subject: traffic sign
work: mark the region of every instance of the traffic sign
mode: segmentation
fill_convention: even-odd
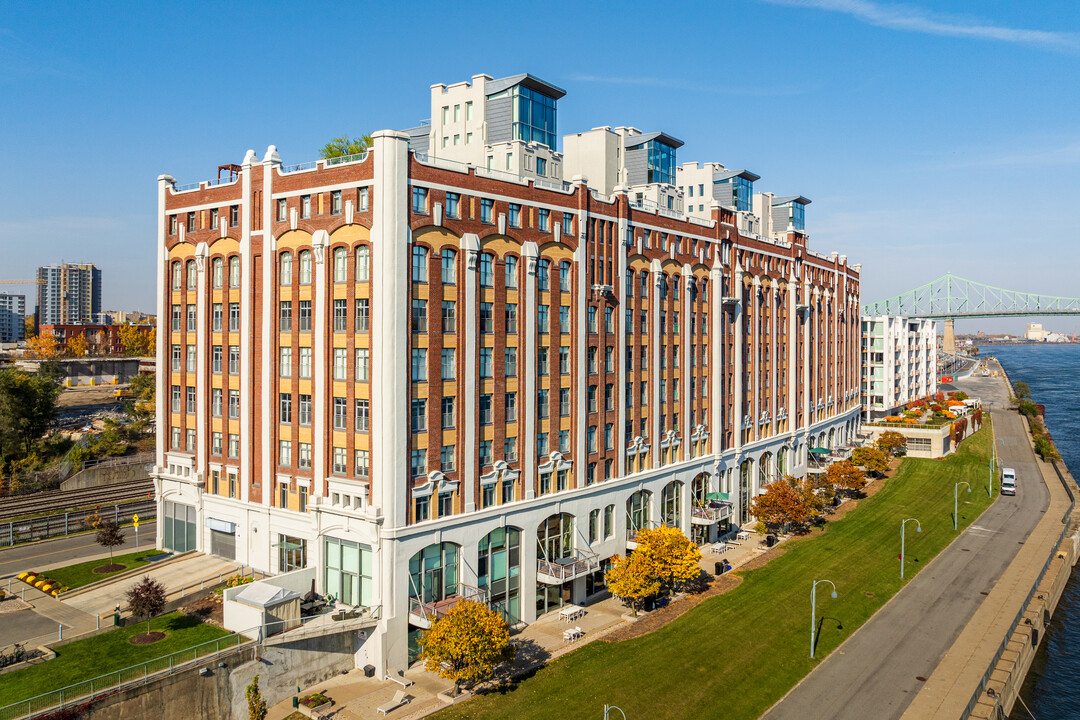
[[[138,529],[139,523],[139,517],[136,513],[133,517],[132,522],[133,520],[133,526]]]

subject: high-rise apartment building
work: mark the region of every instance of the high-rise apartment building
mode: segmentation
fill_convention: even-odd
[[[937,338],[937,324],[936,320],[883,315],[885,316],[862,316],[862,403],[866,420],[879,420],[914,400],[937,393],[938,383]]]
[[[431,123],[405,132],[375,132],[373,148],[360,155],[286,166],[272,145],[261,160],[249,150],[236,179],[178,185],[166,174],[159,178],[158,279],[158,543],[168,549],[212,551],[272,573],[317,567],[318,589],[350,605],[381,606],[379,626],[367,640],[366,656],[381,669],[406,665],[418,634],[460,597],[482,598],[516,624],[602,593],[608,559],[633,547],[638,530],[660,524],[679,527],[697,542],[712,541],[732,523],[748,523],[750,499],[768,482],[805,471],[808,448],[848,442],[859,423],[859,268],[840,255],[812,252],[805,232],[789,223],[770,234],[741,232],[738,208],[710,197],[700,215],[684,213],[675,154],[681,142],[666,133],[607,127],[564,138],[564,153],[554,150],[556,106],[564,91],[527,75],[431,88]]]
[[[5,293],[0,293],[0,343],[14,343],[25,339],[25,295]]]
[[[65,263],[60,265],[39,267],[37,271],[37,279],[42,282],[38,284],[36,318],[37,325],[60,325],[91,324],[101,322],[102,288],[101,270],[91,264],[79,264]]]

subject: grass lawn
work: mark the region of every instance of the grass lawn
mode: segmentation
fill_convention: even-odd
[[[56,649],[57,657],[50,661],[21,670],[0,675],[0,707],[141,663],[227,635],[225,631],[180,613],[171,613],[152,620],[151,630],[167,632],[166,638],[152,645],[132,645],[128,641],[132,636],[146,632],[146,622],[118,629],[93,637],[73,642]]]
[[[162,550],[151,549],[120,555],[115,555],[113,560],[114,564],[125,565],[124,569],[111,573],[96,574],[92,570],[110,563],[108,558],[91,561],[43,571],[46,576],[61,583],[73,589],[107,578],[135,567],[150,567],[152,563],[147,562],[146,558],[162,555]]]
[[[967,480],[974,491],[961,493],[960,528],[968,526],[990,503],[986,490],[991,439],[988,418],[983,429],[964,442],[956,453],[944,460],[906,459],[882,489],[818,535],[785,542],[786,552],[760,568],[745,573],[743,582],[731,592],[708,599],[652,634],[619,643],[594,642],[539,669],[532,677],[438,713],[439,720],[512,718],[516,720],[600,717],[605,703],[621,706],[632,718],[723,718],[745,720],[759,717],[901,588],[898,561],[901,519],[915,517],[923,523],[921,534],[908,524],[906,574],[908,581],[955,537],[952,518],[954,482]],[[840,598],[832,600],[826,585],[818,596],[819,638],[816,661],[809,658],[810,589],[814,579],[834,580]]]

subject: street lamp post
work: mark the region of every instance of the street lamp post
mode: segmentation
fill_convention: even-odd
[[[954,485],[954,531],[958,529],[958,491],[959,485],[964,484],[967,488],[967,493],[971,492],[970,484],[965,481],[961,481]]]
[[[901,579],[904,579],[905,544],[905,527],[907,522],[912,521],[917,522],[917,532],[921,532],[921,524],[916,518],[909,518],[902,521],[901,528],[901,533],[900,574]]]
[[[815,656],[815,641],[816,619],[816,588],[819,583],[828,583],[833,589],[831,593],[831,598],[835,599],[838,597],[834,583],[829,580],[817,580],[813,582],[811,597],[812,608],[811,627],[810,650],[810,656],[813,660]]]
[[[618,710],[624,720],[626,720],[625,714],[619,706],[614,706],[605,704],[604,709],[604,720],[609,720],[610,710]]]

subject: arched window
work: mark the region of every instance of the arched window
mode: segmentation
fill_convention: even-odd
[[[573,556],[574,552],[573,534],[574,530],[574,516],[567,513],[551,515],[537,526],[537,558],[551,562],[556,562],[561,559]]]
[[[537,268],[537,282],[539,291],[546,291],[550,289],[550,260],[542,258],[538,261]]]
[[[661,281],[659,285],[659,298],[662,302],[667,299],[668,289],[668,279],[665,273],[664,275],[661,275]]]
[[[782,448],[778,450],[776,457],[776,473],[779,478],[783,478],[788,474],[787,467],[787,448]]]
[[[627,269],[626,274],[626,281],[625,279],[627,297],[632,298],[633,296],[635,280],[635,272],[631,269]]]
[[[708,473],[702,472],[695,477],[692,483],[692,500],[695,505],[704,505],[707,500],[709,477]]]
[[[182,286],[182,279],[181,277],[182,269],[180,261],[175,261],[171,264],[172,286],[172,290],[180,290]]]
[[[672,277],[673,299],[678,301],[680,297],[680,284],[681,278],[678,274]]]
[[[197,285],[197,266],[195,260],[189,260],[186,265],[187,283],[187,288],[190,290],[196,289]]]
[[[681,528],[681,515],[682,493],[683,483],[676,481],[672,481],[666,485],[662,491],[661,502],[661,522],[666,526],[674,528]]]
[[[348,252],[346,248],[342,247],[334,248],[333,257],[333,270],[335,283],[345,282],[347,278],[347,264]]]
[[[646,270],[642,270],[640,274],[640,298],[648,298],[648,288],[649,282],[648,277],[650,272]]]
[[[703,278],[700,282],[700,287],[701,299],[703,303],[708,301],[708,280]]]
[[[739,524],[746,523],[750,515],[749,505],[750,503],[750,485],[753,468],[751,460],[746,460],[740,465],[739,474]]]
[[[759,460],[759,468],[758,487],[760,488],[770,483],[775,479],[772,472],[772,457],[771,453],[764,453]]]
[[[292,254],[289,252],[283,252],[280,256],[280,270],[279,275],[280,285],[287,286],[292,284],[292,270],[293,266],[292,259]]]
[[[232,288],[240,288],[240,258],[234,255],[229,258],[229,283]]]
[[[456,284],[456,264],[457,254],[454,249],[447,247],[442,250],[441,255],[441,269],[442,283],[448,285],[452,285]]]
[[[308,250],[303,250],[298,253],[299,269],[299,280],[300,284],[311,284],[312,280],[312,253]]]
[[[369,282],[370,278],[370,248],[364,244],[356,248],[356,282]]]
[[[520,596],[520,543],[521,531],[515,527],[496,528],[482,539],[479,544],[477,571],[479,589],[487,591],[490,607],[501,615],[506,622],[511,625],[518,623],[521,619]]]
[[[212,260],[212,282],[213,288],[218,289],[222,288],[224,276],[224,260],[219,257]]]
[[[414,245],[412,251],[412,282],[426,283],[428,276],[427,260],[428,256],[428,252],[427,248],[418,245]]]
[[[628,537],[636,536],[637,532],[650,526],[651,514],[651,492],[644,490],[639,490],[630,496],[626,504]]]
[[[458,576],[459,546],[446,542],[430,545],[414,555],[409,561],[410,583],[409,594],[410,598],[425,604],[433,604],[458,594]]]
[[[560,291],[568,294],[571,290],[571,263],[568,261],[562,261],[560,264]]]

